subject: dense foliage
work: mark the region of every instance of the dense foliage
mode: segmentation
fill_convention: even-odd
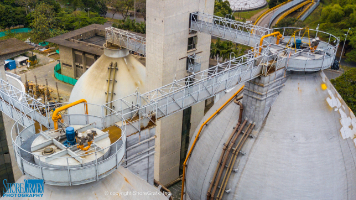
[[[144,22],[137,22],[134,20],[129,19],[131,18],[126,18],[126,20],[125,21],[121,20],[120,19],[118,23],[114,23],[113,26],[114,27],[121,29],[128,30],[133,32],[145,34],[146,32],[146,23]]]
[[[335,88],[342,97],[343,99],[354,113],[356,113],[356,68],[352,68],[352,69],[346,71],[344,74],[333,80],[331,80]]]
[[[279,4],[283,3],[284,2],[288,1],[289,0],[270,0],[268,3],[268,7],[271,8],[272,8],[278,5]]]
[[[30,33],[32,41],[37,42],[43,41],[51,37],[95,23],[100,24],[104,24],[107,20],[100,16],[99,12],[91,12],[95,11],[94,6],[90,9],[89,13],[76,7],[74,9],[74,1],[70,1],[69,6],[62,6],[55,0],[0,0],[0,29],[8,28],[19,25],[23,25],[32,29],[31,33]],[[91,4],[96,5],[101,1],[94,1],[88,0],[85,5],[88,9]]]
[[[247,47],[245,47],[241,45],[239,45],[230,41],[222,41],[219,39],[217,39],[215,43],[213,41],[211,44],[210,53],[210,57],[213,59],[218,59],[224,61],[230,58],[230,56],[233,57],[237,57],[243,55]]]
[[[75,10],[80,9],[80,10],[89,11],[97,13],[102,16],[105,16],[108,10],[106,4],[107,0],[61,0],[60,2],[65,5]]]
[[[227,17],[235,20],[235,18],[232,14],[232,9],[230,7],[229,1],[216,0],[215,2],[214,9],[214,15],[222,17]]]
[[[347,32],[348,28],[352,28],[348,36],[346,45],[345,47],[346,57],[348,61],[356,61],[356,32],[354,33],[356,26],[356,0],[332,0],[328,6],[324,6],[320,14],[321,16],[319,19],[318,23],[320,23],[320,29],[333,34],[340,38],[343,41],[345,37],[345,33]]]

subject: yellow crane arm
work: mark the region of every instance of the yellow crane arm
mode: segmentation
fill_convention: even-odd
[[[58,108],[53,112],[52,119],[54,123],[54,129],[57,130],[58,128],[58,120],[62,118],[63,117],[59,114],[58,114],[59,112],[67,109],[73,106],[77,105],[81,103],[84,103],[85,114],[88,114],[88,110],[87,101],[84,99],[80,99],[80,100],[73,102],[64,106]]]

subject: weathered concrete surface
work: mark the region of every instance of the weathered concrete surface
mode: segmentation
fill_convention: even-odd
[[[92,200],[97,199],[113,199],[136,200],[138,199],[143,200],[167,200],[167,198],[155,187],[149,184],[148,183],[121,166],[117,170],[107,177],[102,180],[95,182],[77,186],[56,186],[44,185],[44,190],[43,197],[35,198],[25,198],[28,199],[59,199],[74,200],[83,199],[83,198]],[[24,183],[24,179],[29,179],[25,176],[22,176],[16,183]],[[18,199],[24,199],[17,197],[3,197],[0,199],[7,199],[11,200]]]
[[[177,80],[186,77],[188,74],[186,70],[186,57],[191,54],[200,52],[201,62],[201,70],[208,69],[211,40],[211,36],[203,33],[189,33],[189,21],[190,13],[198,11],[206,13],[213,14],[214,4],[214,0],[208,0],[204,1],[200,0],[168,1],[147,0],[147,12],[146,47],[147,57],[146,61],[147,75],[145,88],[147,92],[172,82],[176,78]],[[156,133],[155,174],[155,179],[164,185],[169,183],[179,177],[180,152],[182,129],[182,121],[183,115],[181,111],[171,116],[160,120],[157,122]],[[193,128],[202,117],[204,112],[200,104],[193,106],[191,117],[193,119],[191,128]],[[188,38],[195,36],[198,36],[196,49],[188,51]]]
[[[150,129],[146,129],[138,133],[128,136],[126,142],[126,153],[124,157],[126,161],[122,164],[127,168],[133,173],[135,174],[152,185],[154,184],[154,163],[155,141],[155,127]]]
[[[11,162],[14,178],[15,182],[17,180],[23,175],[21,170],[19,168],[15,158],[15,155],[12,143],[11,136],[11,131],[15,123],[16,122],[5,114],[3,112],[2,115],[5,130],[6,134],[6,138],[8,146]]]
[[[214,173],[217,165],[217,161],[220,157],[223,144],[227,141],[238,121],[240,109],[238,105],[232,102],[228,105],[214,118],[213,118],[203,130],[189,160],[186,175],[186,193],[193,199],[206,199],[206,193]],[[219,99],[203,118],[193,136],[189,145],[189,149],[191,148],[192,142],[195,138],[202,123],[206,120],[230,98],[242,85],[238,85],[231,91]]]
[[[281,91],[283,87],[286,80],[286,72],[284,68],[265,76],[261,76],[254,79],[245,83],[244,92],[244,97],[242,101],[244,108],[243,119],[247,118],[250,123],[255,123],[255,129],[258,130],[261,126],[263,122],[275,100]]]
[[[266,120],[259,133],[252,133],[257,137],[248,139],[242,150],[246,156],[239,156],[234,168],[238,169],[238,173],[232,173],[226,188],[231,189],[230,193],[224,193],[223,199],[354,199],[356,195],[356,147],[351,137],[343,137],[339,130],[345,131],[341,124],[342,120],[340,109],[347,110],[345,106],[333,107],[328,104],[327,99],[331,99],[328,90],[322,90],[320,85],[324,83],[319,73],[308,74],[290,73],[282,91],[272,106]],[[233,125],[226,124],[229,119],[226,115],[233,115],[224,113],[226,109],[213,121],[221,121],[221,123],[213,125],[212,123],[205,128],[200,138],[188,164],[187,179],[187,192],[191,200],[206,199],[206,193],[219,157],[221,152],[222,146],[229,134],[225,129],[232,130]],[[216,111],[216,106],[211,109]],[[239,114],[236,110],[234,115]]]

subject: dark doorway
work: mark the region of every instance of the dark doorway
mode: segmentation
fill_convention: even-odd
[[[181,144],[180,161],[180,176],[183,172],[183,164],[185,160],[189,146],[189,136],[191,124],[191,107],[190,107],[183,110],[182,130]]]

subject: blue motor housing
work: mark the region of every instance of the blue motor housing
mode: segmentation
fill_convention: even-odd
[[[296,39],[296,49],[300,49],[301,48],[302,40],[300,39]]]
[[[67,140],[64,142],[62,143],[67,147],[73,145],[77,144],[76,143],[75,134],[74,128],[72,127],[67,127],[66,130],[66,136]]]

